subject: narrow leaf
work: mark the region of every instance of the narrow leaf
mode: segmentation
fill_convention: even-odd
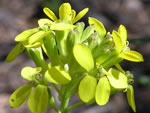
[[[20,53],[24,51],[25,48],[24,47],[21,43],[18,43],[11,51],[8,55],[6,59],[6,62],[11,62],[16,59],[16,58]]]
[[[41,72],[42,68],[40,67],[35,68],[29,67],[24,67],[21,71],[21,76],[25,79],[31,81],[33,80],[35,75],[40,72]]]
[[[103,24],[104,23],[102,23],[96,19],[91,17],[90,16],[88,21],[90,25],[94,25],[95,29],[99,34],[101,39],[103,39],[106,34],[106,30]]]
[[[29,83],[26,84],[18,88],[13,92],[9,98],[9,102],[11,107],[16,108],[23,104],[28,97],[31,91],[32,87],[33,86]]]
[[[41,85],[40,85],[36,86],[36,87],[32,92],[28,100],[28,106],[31,111],[31,112],[36,113],[43,113],[46,109],[48,105],[48,100],[49,98],[48,93],[47,86]]]
[[[96,99],[96,103],[99,105],[103,105],[107,104],[108,101],[110,96],[110,85],[108,80],[106,76],[105,76],[101,78],[100,77],[98,84],[96,88],[95,99]]]
[[[86,75],[81,81],[79,85],[79,93],[80,99],[84,102],[88,103],[89,102],[94,98],[95,94],[96,85],[97,83],[96,78],[92,77],[94,76]]]
[[[24,42],[22,41],[28,40],[29,37],[35,33],[38,32],[39,29],[37,28],[33,28],[35,29],[30,29],[25,31],[21,33],[15,37],[15,41],[20,42]]]
[[[130,61],[137,62],[143,62],[144,61],[143,57],[139,52],[133,51],[125,51],[121,53],[120,56],[122,58]]]
[[[71,80],[71,77],[68,72],[63,69],[63,68],[59,66],[55,66],[49,69],[49,73],[54,80],[58,83],[62,85],[64,84],[68,84]]]
[[[134,91],[132,86],[130,84],[127,89],[127,96],[128,104],[130,105],[134,112],[136,112],[136,107],[134,97]]]
[[[48,8],[44,8],[43,10],[44,12],[51,20],[56,21],[57,19],[56,15],[52,12],[54,11],[52,11]]]
[[[76,44],[73,49],[73,53],[76,60],[83,68],[89,72],[94,68],[94,62],[93,57],[89,48],[84,45],[80,44]]]
[[[127,38],[127,31],[125,26],[124,25],[120,25],[118,30],[118,34],[119,33],[121,38],[124,44],[125,42],[126,44]]]
[[[80,20],[84,15],[85,17],[85,15],[88,11],[90,9],[86,8],[84,9],[77,14],[77,15],[73,20],[73,24]]]
[[[71,5],[68,3],[63,3],[59,8],[59,17],[62,21],[64,18],[67,22],[68,21],[70,17],[72,12],[71,9]]]

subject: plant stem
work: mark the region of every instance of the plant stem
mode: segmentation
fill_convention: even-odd
[[[59,94],[61,94],[60,89],[54,84],[52,84],[52,85]]]
[[[67,110],[67,112],[85,103],[81,101],[67,108],[66,112]]]

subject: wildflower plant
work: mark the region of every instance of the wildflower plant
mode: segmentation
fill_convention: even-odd
[[[137,62],[142,62],[143,58],[141,54],[137,52],[132,50],[128,47],[129,43],[127,40],[127,31],[124,25],[120,25],[118,31],[113,30],[112,33],[107,32],[103,24],[98,20],[92,17],[89,17],[88,20],[89,25],[86,28],[84,23],[78,21],[88,12],[88,8],[86,8],[81,11],[76,15],[76,11],[72,9],[70,3],[63,3],[59,8],[59,18],[48,8],[43,9],[44,13],[50,18],[43,18],[38,20],[39,27],[27,30],[23,32],[16,36],[15,40],[18,44],[14,47],[7,57],[6,61],[11,62],[16,59],[16,58],[21,52],[25,51],[27,55],[32,59],[36,66],[34,67],[24,67],[21,71],[21,77],[29,82],[22,86],[21,86],[15,90],[9,98],[9,102],[11,107],[16,108],[20,106],[27,100],[27,105],[31,112],[36,113],[43,113],[48,108],[52,108],[58,113],[67,113],[74,108],[83,104],[92,104],[96,102],[100,107],[108,103],[110,96],[119,92],[123,92],[127,94],[127,99],[129,104],[135,113],[136,109],[134,98],[133,84],[134,78],[132,74],[128,71],[124,71],[119,64],[121,62],[125,59],[130,61]],[[73,95],[77,95],[80,98],[80,102],[73,105],[69,105],[69,100]],[[60,106],[56,105],[55,99],[51,92],[52,87],[56,90],[58,94],[58,98],[60,102]],[[44,60],[43,54],[46,54],[49,60],[49,61]]]

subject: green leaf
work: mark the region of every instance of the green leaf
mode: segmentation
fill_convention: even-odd
[[[56,21],[57,19],[56,15],[52,12],[54,11],[52,11],[48,8],[44,8],[43,10],[44,12],[51,20]]]
[[[34,68],[30,67],[24,67],[21,71],[21,76],[25,79],[31,81],[33,80],[35,75],[43,70],[42,69],[41,67]]]
[[[95,91],[97,82],[96,78],[92,77],[94,76],[86,75],[81,81],[79,85],[79,93],[80,99],[84,102],[88,103],[89,102],[93,99],[95,95]]]
[[[134,91],[132,85],[129,85],[127,89],[127,96],[128,104],[130,105],[134,112],[136,112],[136,107],[134,97]]]
[[[90,49],[84,45],[80,44],[76,44],[73,48],[73,54],[76,60],[83,68],[89,72],[94,68],[94,62]]]
[[[46,52],[51,62],[52,66],[55,66],[60,64],[60,60],[58,52],[58,48],[56,43],[55,36],[53,33],[50,33],[49,35],[45,37],[43,41],[44,43],[43,47],[45,48],[45,52]]]
[[[6,62],[11,62],[16,59],[16,58],[20,53],[24,51],[25,48],[24,47],[21,43],[18,43],[11,51],[8,55],[6,59]]]
[[[108,72],[109,73],[106,73],[108,79],[112,87],[116,88],[117,89],[123,89],[127,88],[128,84],[127,78],[125,74],[124,76],[124,74],[120,72],[115,69],[111,68]]]
[[[43,25],[51,25],[52,23],[52,21],[46,18],[42,18],[44,19],[40,19],[39,18],[38,23],[41,28],[45,26]]]
[[[95,99],[96,99],[96,103],[99,105],[103,105],[107,104],[108,101],[110,96],[110,85],[108,80],[106,76],[105,76],[101,78],[100,77],[98,84],[96,88]]]
[[[94,34],[94,26],[88,26],[84,31],[80,40],[81,43],[88,39],[93,32]]]
[[[26,30],[15,37],[15,41],[20,42],[22,42],[28,40],[29,37],[35,33],[38,32],[39,29],[37,28],[32,29]]]
[[[119,33],[121,38],[124,44],[125,42],[126,44],[127,38],[127,31],[124,25],[120,25],[118,30],[118,34]]]
[[[54,80],[58,83],[62,85],[64,84],[68,84],[71,80],[71,77],[68,72],[63,69],[63,68],[59,66],[55,66],[49,69],[49,73]]]
[[[106,34],[106,30],[103,24],[104,23],[102,23],[96,19],[91,17],[90,16],[88,21],[90,25],[93,25],[94,24],[95,29],[99,34],[101,39],[103,39]]]
[[[23,104],[28,97],[32,89],[32,85],[29,83],[26,84],[18,88],[13,92],[9,98],[9,102],[11,107],[16,108]]]
[[[53,79],[49,71],[46,71],[44,76],[46,81],[51,83],[58,84],[60,84],[55,80]]]
[[[59,17],[61,20],[65,19],[67,21],[70,19],[72,18],[70,17],[72,12],[71,9],[71,5],[68,3],[63,3],[59,8]]]
[[[116,48],[118,52],[121,52],[123,48],[125,45],[122,40],[119,33],[114,30],[113,30],[112,34],[114,43],[115,43]]]
[[[51,25],[50,29],[53,30],[63,31],[66,30],[75,28],[76,26],[71,24],[63,23],[58,23]]]
[[[41,40],[51,32],[40,31],[34,34],[30,37],[29,38],[29,44],[32,44]]]
[[[47,86],[41,85],[40,85],[36,86],[36,87],[32,92],[28,100],[28,106],[31,111],[31,112],[36,113],[43,113],[46,109],[48,105],[48,100],[49,98],[48,93]]]
[[[135,62],[143,62],[144,61],[143,57],[139,52],[133,51],[123,51],[119,56],[124,59]]]
[[[85,17],[85,15],[88,11],[90,9],[86,8],[84,9],[78,13],[76,17],[74,18],[72,23],[74,24],[75,23],[80,20],[84,15]]]

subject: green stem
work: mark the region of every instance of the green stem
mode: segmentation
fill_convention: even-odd
[[[52,85],[59,94],[61,94],[60,89],[54,84],[52,84]]]
[[[81,101],[67,108],[67,112],[85,103]]]

